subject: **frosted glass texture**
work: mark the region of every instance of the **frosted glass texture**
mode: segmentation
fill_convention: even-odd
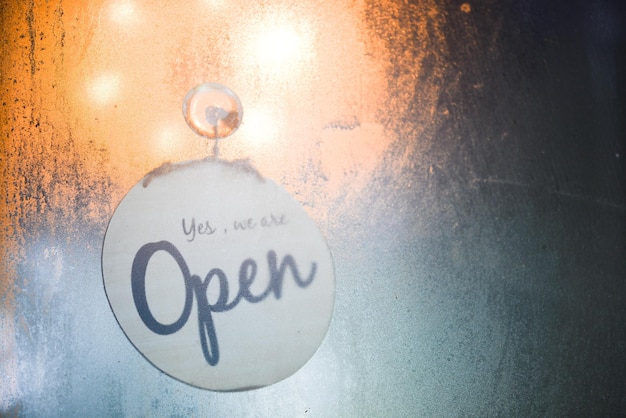
[[[245,1],[205,0],[175,1],[118,0],[23,2],[1,0],[1,93],[0,212],[0,414],[26,416],[492,416],[618,416],[626,414],[626,278],[623,96],[624,86],[624,16],[608,1],[589,2],[491,1]],[[245,112],[239,128],[218,147],[221,159],[247,159],[263,174],[285,187],[305,208],[328,240],[336,270],[336,303],[328,335],[313,358],[291,378],[259,390],[226,394],[196,389],[166,376],[140,357],[116,323],[103,289],[100,259],[106,224],[123,195],[147,173],[162,164],[211,156],[213,144],[189,130],[180,112],[188,90],[205,81],[226,85],[239,95]]]

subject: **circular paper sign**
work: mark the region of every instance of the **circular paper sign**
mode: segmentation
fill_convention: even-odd
[[[263,179],[247,165],[210,160],[161,167],[130,190],[117,208],[110,222],[105,236],[102,259],[104,283],[109,302],[119,324],[133,345],[156,367],[174,378],[198,387],[215,390],[240,390],[266,386],[290,376],[306,363],[322,342],[330,322],[334,301],[334,271],[330,252],[320,232],[298,203],[282,188],[270,180]]]

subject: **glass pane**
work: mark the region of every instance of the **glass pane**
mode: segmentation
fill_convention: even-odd
[[[0,414],[32,416],[187,415],[202,416],[285,416],[626,415],[626,281],[624,159],[624,15],[611,2],[461,1],[263,1],[191,0],[187,2],[132,0],[17,2],[1,1],[1,188],[0,345]],[[234,90],[244,105],[244,118],[236,134],[219,142],[221,159],[245,159],[296,196],[326,236],[334,259],[337,283],[335,309],[329,333],[315,356],[296,375],[262,390],[229,394],[199,390],[167,377],[145,361],[123,335],[106,300],[100,266],[102,242],[110,216],[127,191],[147,173],[162,164],[211,156],[213,145],[188,129],[180,109],[186,92],[202,82],[218,82]]]

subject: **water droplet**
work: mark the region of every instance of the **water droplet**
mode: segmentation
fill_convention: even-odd
[[[185,97],[183,104],[183,114],[188,125],[193,131],[200,135],[210,139],[218,139],[227,137],[237,130],[241,122],[243,115],[243,109],[240,101],[236,94],[226,87],[217,83],[203,83],[190,90]]]

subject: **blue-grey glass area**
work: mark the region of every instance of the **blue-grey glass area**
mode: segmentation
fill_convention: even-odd
[[[626,228],[625,153],[626,19],[618,1],[527,1],[315,2],[190,2],[182,9],[179,2],[120,1],[20,3],[0,0],[2,44],[0,79],[2,90],[0,178],[2,228],[0,278],[0,416],[200,416],[291,417],[536,416],[625,416],[626,412]],[[151,170],[165,163],[206,157],[210,153],[184,123],[179,107],[186,91],[204,81],[220,82],[236,91],[247,114],[237,132],[220,146],[221,159],[248,159],[259,172],[282,185],[299,200],[327,238],[336,270],[336,306],[328,334],[314,357],[294,375],[265,389],[220,394],[195,388],[168,377],[146,361],[125,337],[107,303],[100,270],[102,243],[109,218],[127,190]]]

